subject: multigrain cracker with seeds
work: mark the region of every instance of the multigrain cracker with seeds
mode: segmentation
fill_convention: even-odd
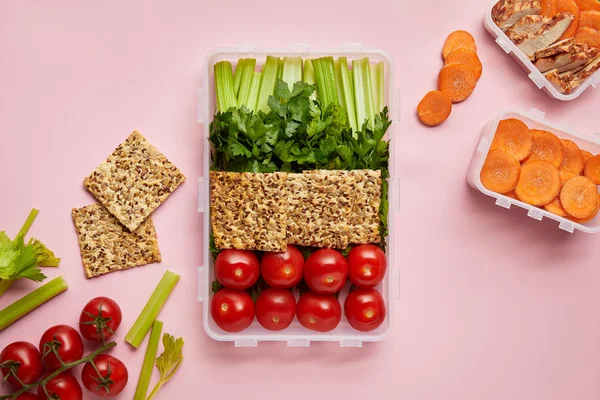
[[[350,231],[349,242],[353,244],[372,243],[381,243],[381,238],[379,228],[379,210],[381,199],[381,190],[382,186],[381,171],[377,170],[353,170],[348,172],[354,189],[352,193],[353,198],[352,203],[353,207],[349,217],[348,223],[350,227]]]
[[[84,185],[100,203],[106,207],[120,222],[133,232],[141,225],[156,208],[160,206],[177,187],[185,180],[185,176],[159,151],[153,146],[138,132],[134,131],[122,144],[118,146],[109,158],[84,180]]]
[[[111,272],[145,265],[162,261],[159,249],[156,232],[151,218],[147,218],[133,233],[128,230],[111,214],[102,205],[96,204],[72,210],[72,215],[79,238],[80,249],[86,277],[91,278]]]

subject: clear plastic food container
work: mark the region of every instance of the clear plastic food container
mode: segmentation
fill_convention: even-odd
[[[496,199],[496,205],[508,209],[513,205],[529,210],[527,216],[539,221],[545,217],[557,221],[559,228],[571,233],[576,229],[588,233],[595,233],[600,232],[600,214],[590,221],[583,224],[577,223],[547,211],[543,208],[536,207],[492,191],[484,187],[480,179],[480,172],[487,156],[500,120],[515,118],[521,120],[531,129],[539,129],[551,132],[561,139],[567,139],[576,143],[582,150],[586,150],[594,154],[600,153],[600,133],[592,135],[586,135],[578,133],[568,125],[552,123],[545,119],[545,113],[536,109],[532,109],[526,113],[514,110],[508,110],[504,111],[485,127],[473,156],[467,175],[467,179],[470,186],[488,196]]]
[[[202,265],[198,267],[198,301],[202,302],[203,312],[203,326],[209,337],[219,341],[232,341],[237,346],[256,346],[261,341],[279,341],[286,342],[288,346],[309,346],[311,342],[318,341],[339,342],[341,347],[361,347],[364,342],[381,341],[392,328],[394,316],[394,305],[399,295],[399,271],[394,246],[387,245],[387,254],[388,268],[383,282],[376,288],[384,298],[387,312],[385,322],[375,330],[370,332],[361,332],[354,330],[343,316],[339,326],[326,334],[305,329],[296,319],[288,328],[278,332],[266,330],[255,320],[249,328],[237,333],[229,333],[222,330],[216,325],[210,314],[210,303],[212,296],[211,285],[214,279],[213,261],[209,248],[209,236],[211,228],[210,215],[209,173],[211,162],[209,135],[209,125],[215,113],[214,64],[225,59],[235,64],[239,58],[256,58],[257,66],[263,63],[267,55],[278,56],[300,56],[304,59],[326,56],[346,56],[349,60],[367,57],[373,62],[382,61],[384,65],[386,82],[386,102],[390,110],[390,118],[393,122],[386,135],[388,139],[394,136],[400,119],[400,91],[394,87],[393,67],[391,59],[385,52],[373,49],[366,49],[358,43],[350,43],[334,48],[313,48],[305,43],[294,43],[285,48],[259,48],[253,43],[241,43],[234,47],[217,49],[206,57],[203,72],[202,88],[198,90],[199,96],[198,122],[203,123],[203,170],[199,182],[199,192],[198,211],[203,214]],[[397,140],[391,140],[390,146],[389,179],[389,209],[388,220],[389,236],[386,243],[391,244],[395,233],[394,218],[399,209],[399,182],[395,173]],[[339,300],[342,307],[349,289],[348,283],[340,293]]]
[[[499,0],[493,0],[488,7],[484,20],[484,25],[487,31],[494,37],[496,42],[506,53],[511,55],[528,74],[529,77],[539,89],[543,89],[548,95],[554,98],[565,101],[573,100],[580,96],[584,91],[590,87],[596,88],[600,83],[600,70],[597,71],[569,94],[560,93],[544,75],[535,66],[529,59],[508,37],[494,22],[492,18],[492,9]]]

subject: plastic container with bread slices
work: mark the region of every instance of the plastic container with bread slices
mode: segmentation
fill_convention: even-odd
[[[539,89],[543,89],[548,95],[559,100],[568,101],[576,99],[586,90],[590,87],[595,88],[600,85],[600,70],[597,71],[569,94],[560,93],[544,75],[535,66],[529,59],[508,37],[494,22],[492,18],[492,10],[494,6],[499,0],[493,0],[488,7],[484,20],[484,25],[487,31],[494,37],[496,42],[506,53],[511,55],[525,71],[527,71],[530,79]]]
[[[487,156],[500,120],[515,118],[521,120],[531,129],[539,129],[551,132],[561,139],[571,140],[579,146],[581,150],[586,150],[594,154],[600,154],[600,132],[590,135],[578,133],[570,125],[553,123],[547,120],[544,112],[532,108],[529,112],[522,112],[514,110],[507,110],[502,112],[484,128],[470,165],[467,176],[470,186],[488,196],[496,199],[496,205],[508,209],[513,205],[529,210],[527,215],[536,220],[540,221],[545,217],[557,221],[559,228],[571,233],[577,230],[588,233],[600,233],[600,213],[593,219],[583,224],[575,222],[547,211],[543,208],[533,206],[520,201],[492,191],[484,187],[480,178],[481,169]]]
[[[209,236],[211,228],[210,217],[209,172],[211,164],[211,149],[208,141],[209,133],[209,126],[215,112],[214,76],[213,67],[218,61],[229,60],[234,66],[239,58],[256,58],[258,69],[268,55],[283,57],[288,56],[300,56],[304,59],[326,56],[344,56],[351,60],[365,57],[369,57],[372,62],[383,61],[386,81],[386,103],[389,107],[392,123],[387,133],[388,139],[394,135],[398,127],[400,110],[400,91],[394,87],[394,71],[391,59],[385,52],[374,49],[365,49],[361,44],[351,43],[332,48],[314,48],[305,43],[294,43],[285,48],[260,48],[251,43],[240,43],[234,47],[217,49],[206,57],[203,69],[202,88],[198,90],[199,96],[199,113],[198,122],[203,123],[203,159],[202,174],[199,178],[199,192],[198,211],[203,214],[202,264],[198,268],[198,301],[202,302],[203,314],[203,325],[208,336],[218,341],[227,341],[234,342],[235,346],[257,346],[258,342],[269,341],[277,341],[286,342],[288,346],[308,347],[311,342],[320,341],[338,342],[343,347],[361,347],[364,342],[381,341],[392,328],[394,316],[394,304],[399,296],[399,269],[396,260],[396,248],[391,245],[395,232],[394,217],[399,211],[399,181],[395,174],[397,159],[394,157],[399,140],[390,140],[389,215],[389,231],[387,253],[388,268],[383,282],[376,288],[384,298],[387,312],[385,322],[375,330],[370,332],[360,332],[353,329],[343,316],[339,326],[326,334],[309,330],[300,325],[297,319],[286,329],[277,332],[266,330],[255,320],[249,328],[237,333],[229,333],[222,330],[216,325],[210,314],[210,302],[212,298],[211,284],[214,280],[213,260],[209,248]],[[349,289],[348,283],[338,297],[342,306]]]

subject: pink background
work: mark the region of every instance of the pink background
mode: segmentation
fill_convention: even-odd
[[[529,220],[522,210],[505,211],[466,185],[465,174],[483,125],[504,108],[540,108],[551,120],[575,123],[582,132],[597,130],[599,94],[591,89],[573,103],[561,103],[544,96],[481,27],[487,3],[483,0],[397,2],[373,0],[358,2],[306,0],[300,2],[262,1],[130,1],[108,2],[0,0],[0,227],[14,235],[33,206],[42,210],[30,233],[46,242],[63,260],[60,270],[46,270],[49,276],[66,275],[71,289],[0,334],[0,347],[18,339],[36,342],[47,327],[57,323],[75,324],[82,306],[93,296],[108,295],[120,302],[125,317],[116,354],[128,364],[131,383],[121,398],[132,398],[145,349],[133,351],[121,341],[167,267],[183,277],[160,316],[166,331],[185,338],[185,363],[158,398],[268,398],[303,399],[309,397],[492,400],[520,399],[591,400],[600,397],[600,279],[598,238],[594,235],[562,233],[554,222]],[[396,128],[402,196],[397,243],[402,280],[394,330],[385,342],[347,350],[335,344],[312,344],[310,348],[286,348],[284,343],[261,344],[256,348],[235,348],[229,343],[216,343],[203,334],[200,304],[196,302],[196,267],[201,259],[201,217],[196,212],[196,181],[201,165],[201,125],[196,123],[197,95],[205,53],[218,46],[231,45],[240,40],[271,46],[285,46],[288,42],[306,41],[317,47],[355,41],[388,51],[394,58],[397,85],[402,89],[402,123]],[[154,215],[164,262],[91,280],[85,280],[70,210],[94,202],[82,186],[82,179],[134,129],[138,129],[186,173],[188,180]],[[456,106],[448,122],[434,130],[421,127],[414,114],[417,102],[434,86],[441,63],[440,51],[447,33],[462,28],[474,33],[485,72],[471,99]],[[34,283],[22,282],[0,300],[1,308],[34,288]]]

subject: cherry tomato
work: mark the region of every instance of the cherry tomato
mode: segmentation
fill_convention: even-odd
[[[345,301],[344,310],[349,323],[354,329],[361,331],[372,331],[381,325],[385,321],[386,312],[385,303],[380,293],[374,289],[357,289],[350,292]]]
[[[268,288],[259,294],[256,304],[256,316],[259,323],[266,329],[274,331],[282,330],[288,327],[293,320],[296,312],[296,301],[291,291],[286,289],[280,289]]]
[[[217,257],[215,264],[215,278],[224,286],[233,289],[243,290],[249,288],[258,280],[260,273],[260,265],[257,257],[253,251],[229,249],[220,252]]]
[[[18,380],[25,384],[36,382],[41,375],[43,370],[40,352],[34,345],[28,342],[21,341],[12,343],[5,347],[0,354],[0,366],[3,376],[8,376],[11,369],[17,376],[12,375],[6,379],[8,383],[18,388],[22,387]]]
[[[216,324],[222,329],[228,332],[238,332],[244,330],[252,324],[255,316],[255,308],[251,297],[247,292],[224,288],[214,294],[211,304],[211,315]]]
[[[128,372],[126,366],[118,359],[110,355],[102,354],[93,359],[93,361],[101,376],[100,377],[90,362],[86,363],[82,370],[82,375],[81,377],[84,387],[91,392],[102,397],[110,397],[115,396],[121,392],[125,387],[128,381]]]
[[[355,246],[350,252],[348,256],[349,274],[349,278],[354,285],[363,288],[372,288],[376,286],[383,280],[386,270],[386,258],[385,254],[380,247],[369,244]]]
[[[284,289],[296,286],[302,278],[303,274],[304,258],[301,252],[294,246],[288,245],[286,252],[265,252],[261,259],[261,274],[266,283],[271,287]]]
[[[63,372],[50,380],[46,385],[46,389],[51,397],[62,400],[82,400],[83,394],[81,387],[75,377],[69,372]],[[38,386],[38,399],[47,399],[42,386]]]
[[[50,328],[42,335],[39,345],[39,349],[43,356],[43,362],[46,368],[50,371],[54,371],[62,366],[61,362],[68,363],[76,361],[83,357],[84,348],[82,340],[78,332],[72,327],[65,325],[58,325]],[[60,358],[59,360],[52,349],[56,349]]]
[[[25,392],[17,397],[15,400],[38,400],[38,396],[35,394],[29,392]]]
[[[79,319],[79,328],[83,337],[88,340],[98,342],[102,342],[102,334],[105,340],[111,339],[120,325],[122,320],[122,313],[120,307],[113,299],[106,297],[96,297],[88,302],[83,309]]]
[[[317,294],[333,294],[339,292],[343,287],[347,279],[348,271],[348,265],[346,260],[339,251],[331,249],[322,249],[313,253],[307,260],[304,266],[304,278],[307,284],[312,291]]]
[[[321,332],[327,332],[332,330],[337,327],[341,319],[342,312],[340,304],[334,295],[320,295],[308,292],[302,295],[299,300],[297,306],[297,316],[300,323],[305,327],[309,329]]]

